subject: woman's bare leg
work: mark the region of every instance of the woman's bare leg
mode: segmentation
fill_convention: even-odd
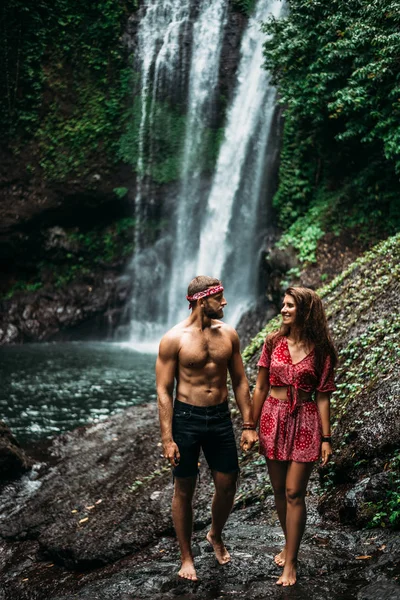
[[[269,475],[274,492],[275,504],[281,526],[286,539],[286,516],[287,512],[286,491],[286,485],[287,471],[290,463],[286,461],[280,461],[267,459],[267,464]],[[274,561],[280,566],[284,566],[286,553],[286,543],[284,547],[274,558]]]
[[[297,557],[306,522],[306,511],[305,498],[307,485],[313,468],[313,463],[302,463],[291,461],[288,466],[286,480],[286,555],[283,573],[277,582],[278,585],[289,586],[296,583],[297,575]]]

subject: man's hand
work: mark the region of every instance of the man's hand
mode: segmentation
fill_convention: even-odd
[[[168,459],[171,465],[174,467],[178,465],[180,460],[180,456],[179,449],[177,445],[174,441],[170,441],[165,443],[164,442],[163,447],[164,457]]]
[[[323,442],[321,446],[321,466],[325,466],[328,462],[330,459],[332,455],[332,447],[330,442]]]
[[[258,435],[256,431],[257,430],[248,429],[244,430],[243,430],[240,443],[240,448],[241,446],[242,451],[246,452],[250,450],[258,440]]]

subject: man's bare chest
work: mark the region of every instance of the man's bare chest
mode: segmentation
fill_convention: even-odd
[[[203,337],[187,339],[183,343],[179,353],[179,361],[182,367],[193,369],[199,369],[204,368],[207,364],[212,363],[219,365],[226,364],[232,356],[232,345],[230,340],[220,335],[209,338]]]

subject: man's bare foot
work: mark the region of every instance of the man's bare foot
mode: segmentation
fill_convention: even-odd
[[[213,547],[217,561],[220,565],[226,564],[231,561],[231,557],[228,551],[220,538],[218,541],[214,536],[211,535],[211,532],[208,532],[206,536],[207,540]]]
[[[283,572],[281,576],[277,581],[277,585],[282,585],[283,587],[290,586],[294,585],[297,580],[297,564],[295,563],[290,564],[286,563]]]
[[[184,579],[192,580],[193,581],[198,581],[193,561],[192,559],[187,559],[189,560],[182,561],[182,565],[180,571],[178,572],[178,576]]]
[[[275,554],[274,561],[278,566],[282,566],[282,568],[285,564],[286,556],[286,547],[284,547],[281,552],[276,555]]]

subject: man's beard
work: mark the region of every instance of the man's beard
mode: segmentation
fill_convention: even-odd
[[[219,319],[223,318],[223,311],[222,307],[219,311],[215,311],[205,306],[204,307],[204,315],[211,319]]]

